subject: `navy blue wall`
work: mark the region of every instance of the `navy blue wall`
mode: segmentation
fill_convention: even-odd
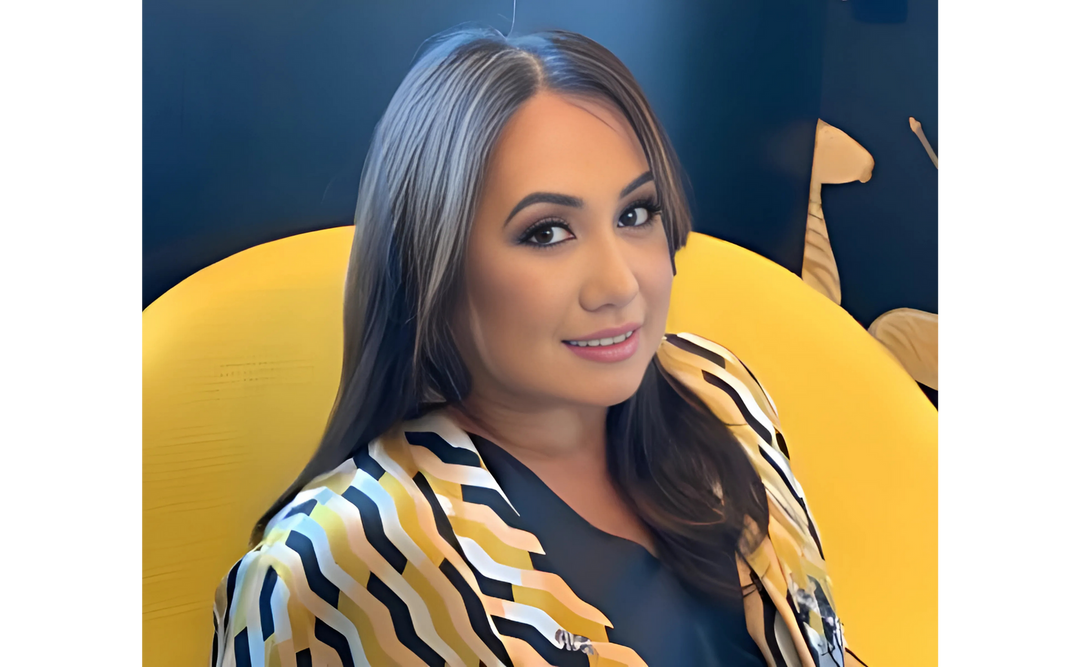
[[[938,313],[937,285],[938,173],[909,124],[909,116],[920,121],[930,145],[938,152],[937,0],[836,0],[827,3],[820,118],[839,128],[861,143],[875,158],[875,170],[870,182],[823,186],[822,199],[824,213],[841,280],[843,307],[865,326],[887,310],[903,306]]]
[[[193,272],[248,247],[305,231],[350,223],[364,155],[374,126],[424,38],[463,21],[480,21],[508,31],[512,0],[358,2],[301,0],[144,0],[144,306]],[[608,0],[519,1],[514,34],[554,26],[579,31],[607,46],[630,67],[647,93],[690,175],[696,229],[744,245],[798,272],[800,267],[815,123],[821,99],[826,0],[776,0],[767,4],[737,0]]]

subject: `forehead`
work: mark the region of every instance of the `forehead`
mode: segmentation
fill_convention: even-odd
[[[584,194],[583,190],[592,187],[619,190],[649,167],[646,156],[629,122],[611,103],[592,99],[559,95],[545,91],[534,96],[519,109],[506,125],[495,147],[488,170],[486,191],[495,187],[509,198],[538,189],[550,189],[562,192]]]

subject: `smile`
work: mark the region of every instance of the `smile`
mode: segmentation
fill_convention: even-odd
[[[632,358],[638,349],[640,337],[636,335],[638,328],[614,336],[583,340],[568,340],[562,342],[570,351],[577,356],[588,361],[606,363],[620,362]]]
[[[632,331],[615,337],[596,339],[585,341],[565,341],[571,345],[581,347],[604,347],[620,343],[631,337],[634,331]]]

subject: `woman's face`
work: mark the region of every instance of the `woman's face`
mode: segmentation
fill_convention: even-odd
[[[660,214],[655,212],[657,190],[639,142],[624,116],[602,103],[541,92],[515,113],[497,142],[487,173],[467,246],[464,299],[454,326],[458,347],[471,374],[474,393],[499,400],[553,406],[572,404],[607,407],[624,401],[635,392],[664,334],[673,275],[667,242]]]

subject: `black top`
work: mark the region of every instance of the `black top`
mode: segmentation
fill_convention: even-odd
[[[638,543],[603,532],[586,521],[564,502],[527,467],[497,445],[473,433],[469,433],[484,462],[519,514],[523,527],[538,538],[546,554],[533,556],[533,561],[542,560],[541,569],[559,574],[583,600],[600,610],[610,620],[609,641],[633,648],[650,667],[765,667],[764,659],[748,632],[741,600],[718,601],[709,599],[688,589],[656,558]],[[738,573],[733,554],[721,554],[732,587],[739,588]]]

